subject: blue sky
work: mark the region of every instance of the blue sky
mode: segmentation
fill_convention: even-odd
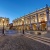
[[[0,16],[2,17],[6,17],[10,19],[10,24],[12,21],[13,20],[16,18],[18,18],[27,14],[31,12],[35,12],[34,11],[39,9],[45,7],[47,3],[50,7],[50,0],[0,0]]]

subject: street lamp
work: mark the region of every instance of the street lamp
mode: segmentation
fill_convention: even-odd
[[[2,34],[5,35],[4,32],[4,19],[2,19],[3,23],[3,29]]]
[[[23,24],[22,22],[23,28],[23,35],[24,33],[24,19],[22,19]]]

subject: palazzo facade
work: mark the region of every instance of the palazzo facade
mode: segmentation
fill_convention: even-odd
[[[4,23],[4,29],[7,29],[5,30],[9,29],[9,18],[6,18],[0,17],[0,29],[3,29],[3,21]],[[3,20],[4,18],[4,22]]]
[[[21,17],[14,20],[13,21],[13,26],[18,30],[22,30],[20,31],[24,30],[22,29],[27,30],[40,31],[49,31],[50,29],[50,6],[49,8],[46,4],[46,7],[38,10],[29,14],[26,15]]]

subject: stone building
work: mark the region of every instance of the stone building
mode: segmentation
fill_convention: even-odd
[[[4,24],[4,29],[6,29],[6,30],[9,29],[9,18],[0,17],[0,29],[3,29],[3,24]],[[3,21],[4,20],[4,21]],[[3,23],[4,22],[4,23]]]
[[[17,19],[13,20],[13,26],[18,30],[22,30],[20,31],[24,30],[22,29],[27,30],[40,31],[49,31],[50,29],[50,6],[49,8],[47,4],[46,7],[43,8],[31,13],[21,17]]]

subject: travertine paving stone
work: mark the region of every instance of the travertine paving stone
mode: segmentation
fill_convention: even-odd
[[[0,37],[0,50],[50,50],[50,46],[48,46],[46,45],[33,40],[25,37],[26,36],[4,36]]]

